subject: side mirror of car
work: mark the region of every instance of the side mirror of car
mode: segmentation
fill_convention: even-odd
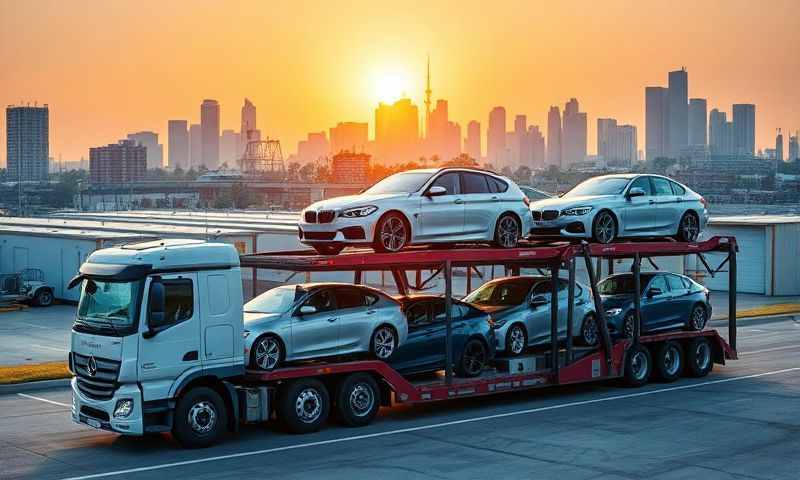
[[[536,308],[545,305],[549,303],[549,299],[544,295],[534,295],[531,299],[530,303],[531,307]]]
[[[301,315],[312,314],[316,313],[317,311],[316,307],[309,305],[303,305],[302,307],[301,305],[299,312]]]
[[[157,334],[163,326],[168,324],[165,311],[165,289],[164,285],[159,278],[154,278],[150,284],[148,295],[148,309],[147,322],[148,330],[143,333],[144,338],[151,338]]]
[[[647,292],[647,297],[650,298],[654,297],[663,293],[662,289],[657,287],[652,287],[654,288],[650,288]]]
[[[627,196],[628,199],[636,197],[645,196],[645,192],[643,188],[639,187],[633,187],[628,191]]]
[[[444,187],[436,185],[429,188],[425,194],[425,196],[426,196],[430,198],[432,197],[443,196],[447,194],[447,189]]]

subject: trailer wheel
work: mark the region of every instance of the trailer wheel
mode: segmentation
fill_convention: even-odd
[[[318,430],[327,418],[330,410],[330,400],[328,392],[323,383],[314,379],[299,379],[289,383],[281,392],[278,405],[280,416],[291,433],[301,434],[314,432]]]
[[[175,412],[172,434],[183,447],[190,448],[203,448],[213,445],[219,439],[227,425],[227,415],[223,400],[216,391],[207,387],[197,387],[191,389],[182,396],[178,401]]]
[[[652,369],[652,359],[649,350],[645,347],[641,345],[634,345],[629,348],[626,356],[625,365],[624,385],[630,387],[639,387],[645,384],[649,379]]]
[[[377,383],[372,376],[366,373],[353,373],[342,380],[338,387],[336,397],[336,407],[340,418],[345,425],[351,427],[360,427],[370,424],[379,411],[380,393]]]
[[[688,376],[695,377],[703,377],[712,371],[714,362],[713,361],[712,348],[709,340],[705,337],[697,337],[690,341],[687,346],[686,353],[686,361],[685,372]]]
[[[48,288],[40,288],[36,293],[33,300],[33,305],[40,307],[48,307],[52,305],[54,299],[53,292]]]
[[[683,369],[683,352],[680,343],[673,341],[667,341],[658,346],[656,351],[654,360],[656,369],[655,370],[659,379],[664,382],[672,382],[678,379]]]

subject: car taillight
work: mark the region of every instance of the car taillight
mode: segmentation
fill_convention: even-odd
[[[703,208],[708,208],[708,203],[705,199],[705,198],[701,196],[700,199],[701,204],[705,207]]]
[[[526,196],[524,198],[523,196],[523,201],[527,207],[528,206],[529,206],[531,202],[530,203],[530,199]]]

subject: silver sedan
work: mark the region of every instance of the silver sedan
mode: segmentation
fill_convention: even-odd
[[[652,237],[673,236],[680,241],[688,242],[695,241],[708,222],[707,203],[702,196],[674,180],[658,175],[623,174],[594,177],[579,184],[561,197],[533,202],[530,206],[534,223],[531,233],[534,239],[554,237],[589,238],[600,243],[608,243],[622,237]]]
[[[397,349],[406,341],[408,329],[406,320],[399,303],[378,290],[358,285],[331,283],[280,286],[270,290],[253,299],[244,306],[244,318],[246,354],[251,368],[272,370],[283,363],[292,361],[367,352],[379,360],[389,360]]]

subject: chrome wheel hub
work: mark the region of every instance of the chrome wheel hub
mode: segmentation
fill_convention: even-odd
[[[280,358],[280,346],[277,340],[272,337],[267,337],[259,342],[256,348],[256,362],[259,367],[265,370],[271,370],[276,366]]]
[[[701,370],[705,370],[708,366],[711,360],[711,353],[709,345],[706,343],[699,343],[696,348],[695,352],[695,356],[696,366]]]
[[[614,219],[609,213],[603,213],[596,219],[595,232],[595,236],[600,243],[610,243],[614,238],[615,232]]]
[[[664,369],[667,374],[671,376],[677,374],[681,366],[681,362],[680,353],[676,347],[672,346],[666,350],[664,357]]]
[[[510,338],[510,349],[512,353],[517,354],[523,352],[525,340],[523,330],[519,327],[515,327],[511,329]]]
[[[202,401],[193,405],[190,409],[187,416],[188,422],[187,422],[195,433],[201,434],[205,434],[211,431],[214,427],[216,423],[217,415],[213,405],[207,401]]]
[[[510,248],[517,245],[519,238],[519,228],[516,220],[510,216],[504,216],[501,220],[498,226],[498,243],[505,248]]]
[[[375,399],[372,389],[367,384],[359,383],[354,386],[349,399],[352,413],[358,417],[362,417],[370,413],[374,405]]]
[[[404,222],[400,218],[392,216],[382,223],[380,231],[380,235],[381,243],[386,250],[394,252],[398,251],[404,247],[406,242],[406,227]]]
[[[319,418],[322,412],[322,398],[320,394],[316,389],[310,388],[306,388],[300,392],[296,399],[295,406],[297,418],[304,423],[313,423]]]
[[[649,368],[648,361],[647,357],[644,352],[637,351],[631,360],[631,372],[633,376],[636,380],[643,380],[646,376]]]
[[[395,340],[393,332],[385,327],[378,330],[375,335],[374,344],[375,355],[380,359],[386,359],[391,356],[395,347]]]

